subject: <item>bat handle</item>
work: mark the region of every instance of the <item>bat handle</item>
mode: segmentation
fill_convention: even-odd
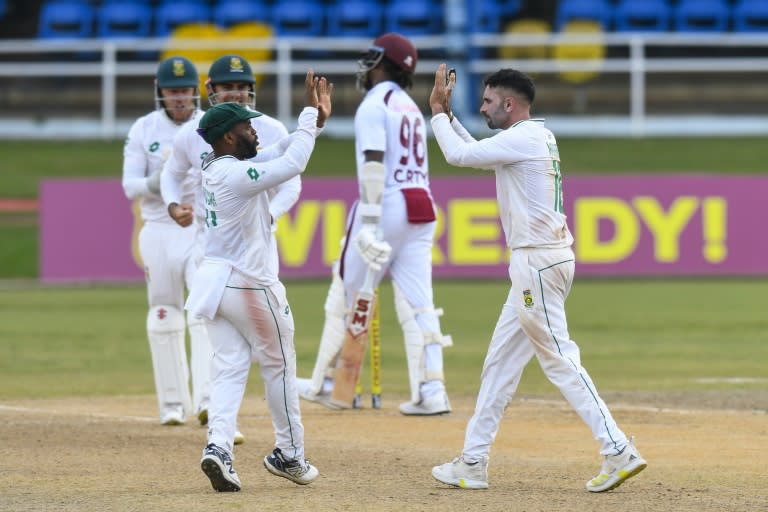
[[[366,273],[361,291],[369,293],[373,293],[373,285],[376,274],[376,270],[369,266]]]

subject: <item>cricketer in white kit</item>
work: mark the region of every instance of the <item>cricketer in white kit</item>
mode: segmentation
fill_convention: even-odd
[[[264,460],[265,469],[301,485],[311,483],[319,473],[304,457],[304,434],[296,385],[296,357],[294,345],[294,321],[284,287],[279,278],[268,190],[304,171],[314,146],[316,134],[330,112],[330,89],[325,79],[316,79],[310,70],[306,82],[307,107],[300,114],[297,130],[283,141],[266,150],[255,159],[258,140],[256,132],[248,121],[261,114],[235,103],[220,103],[208,110],[201,120],[198,133],[215,149],[204,161],[202,173],[206,229],[205,255],[196,275],[186,306],[188,310],[206,318],[214,354],[211,369],[211,400],[209,406],[208,443],[203,452],[201,466],[216,491],[239,491],[240,481],[232,465],[236,419],[243,397],[251,364],[258,362],[273,424],[276,448]]]
[[[439,312],[434,308],[432,282],[432,250],[436,225],[436,210],[430,189],[426,126],[423,114],[405,89],[411,86],[418,58],[416,49],[410,40],[397,33],[386,33],[376,38],[363,58],[358,61],[358,90],[367,91],[354,117],[356,166],[360,197],[349,212],[346,239],[338,266],[346,298],[344,307],[339,308],[334,290],[340,288],[338,279],[333,280],[325,310],[351,312],[353,299],[363,286],[369,267],[374,269],[374,288],[388,272],[393,281],[397,316],[403,330],[411,391],[410,400],[400,405],[400,412],[405,415],[437,415],[449,413],[451,409],[444,383],[443,347],[452,344],[451,338],[441,333]],[[326,377],[342,346],[345,326],[328,313],[312,379],[300,379],[302,397],[330,407],[328,399],[333,387],[332,379]],[[338,327],[327,329],[333,320]]]
[[[181,229],[168,215],[159,190],[159,181],[164,162],[171,153],[174,136],[187,124],[194,127],[202,114],[199,108],[198,75],[191,61],[182,57],[170,57],[159,64],[156,76],[156,110],[136,120],[130,128],[124,149],[122,183],[126,196],[130,199],[141,198],[141,215],[144,223],[139,235],[140,252],[144,264],[149,308],[146,321],[161,423],[165,425],[180,425],[194,409],[189,390],[189,371],[185,342],[185,322],[183,314],[184,292],[190,283],[195,270],[197,258],[194,229]],[[192,342],[192,359],[196,358],[195,345],[209,345],[201,320],[187,314],[187,324]],[[199,186],[199,181],[188,175],[179,185],[179,196],[190,202]],[[202,377],[193,373],[193,385],[200,386],[202,380],[207,382],[207,373]]]
[[[490,128],[503,130],[490,137],[479,141],[474,139],[452,114],[450,108],[450,93],[445,81],[445,64],[438,68],[430,101],[433,131],[448,164],[495,171],[499,215],[511,255],[509,270],[511,288],[495,328],[483,367],[475,411],[467,426],[462,454],[452,462],[433,468],[432,475],[441,482],[465,488],[488,488],[487,470],[489,454],[505,409],[516,391],[526,363],[535,355],[548,379],[554,384],[593,433],[604,459],[600,474],[586,483],[588,491],[599,492],[613,489],[646,467],[646,462],[615,421],[580,361],[579,347],[570,337],[565,312],[565,302],[573,282],[575,259],[571,246],[573,242],[563,211],[563,193],[559,151],[555,137],[542,120],[530,118],[530,108],[535,96],[533,80],[518,70],[503,69],[487,77],[480,111]]]
[[[205,206],[201,186],[201,172],[203,161],[212,151],[211,146],[198,135],[196,122],[184,126],[175,137],[171,154],[165,164],[161,179],[161,192],[169,212],[176,208],[189,212],[186,217],[177,217],[179,223],[184,226],[194,218],[197,229],[196,239],[200,247],[200,254],[204,251]],[[254,79],[247,62],[238,56],[226,55],[214,61],[209,72],[208,97],[211,105],[224,102],[235,101],[255,111]],[[209,403],[210,343],[206,346],[192,351],[193,357],[191,362],[193,375],[201,375],[200,379],[193,379],[193,383],[201,383],[193,387],[193,401],[196,407],[195,411],[201,424],[207,424]],[[301,176],[297,175],[269,190],[271,213],[274,231],[277,219],[291,208],[299,198],[301,187]],[[270,146],[285,138],[289,133],[281,122],[263,113],[249,121],[257,132],[261,146]],[[182,185],[189,180],[197,182],[195,202],[186,202],[182,196]],[[243,435],[238,430],[235,439],[236,445],[244,441]],[[194,358],[195,354],[200,354],[201,358]]]

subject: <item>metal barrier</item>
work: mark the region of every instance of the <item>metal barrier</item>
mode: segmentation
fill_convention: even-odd
[[[440,62],[448,61],[460,70],[454,104],[456,112],[470,129],[483,131],[484,121],[476,114],[482,76],[503,67],[516,67],[534,75],[537,83],[536,114],[546,117],[555,132],[566,135],[635,136],[664,135],[768,135],[768,35],[710,34],[663,34],[633,35],[613,33],[582,35],[557,33],[540,35],[485,34],[412,38],[420,53],[414,96],[425,109],[434,70]],[[0,48],[0,138],[79,137],[122,138],[137,115],[130,98],[140,97],[141,109],[151,110],[151,80],[158,62],[135,57],[163,51],[170,45],[179,51],[207,49],[231,54],[247,48],[271,49],[271,60],[251,63],[255,73],[268,77],[270,91],[259,95],[274,102],[274,109],[265,109],[291,127],[300,102],[301,77],[311,67],[338,80],[336,91],[339,107],[326,133],[349,137],[352,127],[351,119],[358,98],[353,91],[357,55],[370,44],[370,40],[350,38],[242,39],[213,40],[166,39],[53,41],[31,40],[4,40]],[[500,59],[500,48],[536,46],[553,49],[563,45],[605,45],[604,58],[563,60],[551,57],[543,59]],[[577,86],[560,79],[561,72],[594,71],[597,79]],[[98,113],[77,109],[80,102],[99,105]],[[211,62],[195,62],[202,73]],[[117,81],[134,79],[132,83],[121,86]],[[66,113],[56,116],[56,111],[68,106]],[[581,94],[582,104],[572,100]]]

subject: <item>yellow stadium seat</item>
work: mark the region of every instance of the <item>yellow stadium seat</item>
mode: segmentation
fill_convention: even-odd
[[[606,49],[601,37],[594,42],[564,42],[556,44],[553,48],[553,56],[556,61],[581,60],[593,60],[600,63],[605,59]],[[593,34],[602,36],[603,31],[599,21],[574,19],[565,23],[560,34]],[[599,70],[588,70],[581,71],[560,71],[560,78],[567,82],[574,84],[584,84],[596,78],[599,74]]]
[[[224,37],[235,39],[268,39],[274,36],[273,28],[269,25],[257,22],[243,22],[231,26],[229,29],[222,32]],[[272,51],[267,48],[262,48],[242,46],[236,53],[244,58],[255,68],[257,63],[268,61],[272,58]],[[257,72],[255,74],[256,88],[260,84],[264,75]]]
[[[177,43],[182,40],[199,41],[213,41],[222,37],[222,31],[214,24],[194,23],[181,25],[175,28],[170,35],[168,43],[161,56],[162,60],[175,55],[180,55],[188,58],[195,64],[201,81],[200,87],[201,99],[205,100],[207,97],[205,86],[205,82],[207,78],[207,70],[211,63],[217,58],[221,51],[205,47],[195,48],[186,48]]]
[[[497,49],[499,58],[512,60],[519,59],[548,59],[550,49],[548,45],[543,44],[539,45],[511,46],[501,46]],[[504,33],[515,35],[548,35],[551,31],[551,25],[546,21],[540,19],[530,18],[523,18],[511,22],[506,25]]]

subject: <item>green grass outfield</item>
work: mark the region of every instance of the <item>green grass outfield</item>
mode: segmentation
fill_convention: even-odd
[[[748,390],[764,397],[768,389],[768,331],[765,313],[766,280],[578,280],[578,276],[568,304],[571,335],[582,349],[582,360],[600,391],[723,391]],[[4,285],[0,292],[0,399],[154,394],[150,354],[145,332],[146,302],[144,286],[55,288]],[[465,395],[477,393],[481,366],[493,328],[509,286],[504,278],[497,281],[440,281],[435,284],[436,305],[444,308],[443,330],[454,337],[454,347],[444,350],[447,381],[451,393]],[[323,319],[322,307],[327,289],[327,281],[290,281],[286,284],[297,327],[296,342],[299,376],[310,376]],[[407,394],[407,376],[401,334],[393,311],[391,286],[382,284],[382,321],[383,396]],[[534,361],[525,372],[520,393],[557,394]],[[249,393],[263,394],[257,366],[251,372]],[[745,379],[734,384],[722,380],[730,378]]]
[[[725,174],[757,174],[767,171],[764,137],[745,137],[703,138],[654,138],[632,139],[560,138],[559,143],[564,175],[605,174],[691,173],[697,172]],[[6,141],[0,141],[0,152],[3,156],[0,177],[0,198],[37,199],[39,181],[44,178],[120,177],[122,167],[122,141]],[[0,251],[0,279],[38,277],[37,252],[38,248],[36,215],[4,213],[0,209],[0,237],[3,241]],[[348,176],[354,172],[354,150],[352,140],[320,137],[307,169],[307,176]],[[446,164],[434,140],[430,138],[428,146],[432,176],[453,176],[482,171],[454,168]]]

